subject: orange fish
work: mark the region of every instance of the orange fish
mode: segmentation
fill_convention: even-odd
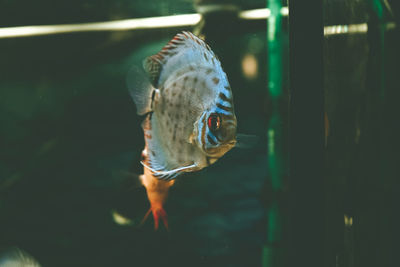
[[[159,226],[159,220],[161,219],[163,222],[165,227],[168,229],[168,225],[167,214],[163,207],[166,201],[168,194],[169,187],[170,187],[174,184],[175,180],[164,180],[157,178],[153,175],[152,171],[147,168],[144,168],[144,174],[139,176],[141,182],[146,189],[148,199],[150,203],[150,208],[142,220],[142,225],[147,219],[151,212],[154,219],[154,227],[156,231]],[[146,143],[144,150],[142,152],[142,162],[149,165],[148,149],[147,142],[147,138],[151,138],[151,135],[144,138]],[[146,123],[147,119],[143,125],[145,129],[150,124]]]

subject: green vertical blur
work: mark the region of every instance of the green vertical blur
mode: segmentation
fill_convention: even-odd
[[[385,42],[384,44],[385,36],[384,37],[385,33],[386,24],[384,8],[383,4],[381,0],[370,0],[370,5],[377,18],[378,35],[379,40],[378,41],[378,53],[380,56],[380,63],[378,76],[379,82],[379,94],[381,103],[382,105],[384,101],[385,89],[385,79],[384,56],[384,50]]]
[[[271,118],[268,127],[268,156],[269,176],[271,180],[274,196],[277,196],[282,189],[283,183],[283,164],[284,158],[282,138],[283,131],[282,126],[282,117],[279,108],[282,97],[282,79],[283,75],[282,70],[282,20],[281,9],[282,7],[281,0],[268,0],[267,5],[270,11],[270,16],[268,20],[268,61],[269,81],[268,86],[271,99],[272,109]],[[279,266],[283,265],[280,259],[282,244],[282,212],[280,207],[279,198],[274,197],[268,212],[268,227],[267,232],[268,236],[268,240],[263,250],[263,267]]]
[[[378,18],[379,36],[379,54],[381,58],[379,69],[379,84],[380,98],[381,104],[383,104],[385,99],[385,66],[384,62],[385,54],[384,47],[385,49],[385,34],[386,22],[384,8],[381,0],[372,0],[372,8]]]

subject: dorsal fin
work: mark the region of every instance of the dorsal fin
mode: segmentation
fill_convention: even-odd
[[[172,68],[182,67],[181,65],[185,63],[184,60],[188,64],[194,61],[194,60],[209,61],[208,63],[213,64],[220,63],[209,46],[202,40],[190,32],[185,32],[177,34],[168,44],[164,46],[160,52],[145,59],[143,64],[144,68],[148,74],[154,87],[159,88],[161,73],[164,69],[165,65],[178,53],[182,53],[182,55],[177,62],[174,62]]]
[[[156,88],[158,87],[158,82],[159,78],[162,68],[162,64],[158,58],[157,54],[144,59],[143,66],[144,69],[147,73],[149,77],[149,79],[152,85]]]

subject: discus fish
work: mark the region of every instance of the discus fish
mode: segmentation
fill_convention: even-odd
[[[153,175],[160,179],[170,180],[182,173],[197,171],[212,164],[235,146],[237,121],[234,111],[232,92],[226,74],[222,69],[221,64],[209,46],[203,41],[188,31],[176,35],[158,54],[145,59],[144,68],[150,80],[147,84],[145,80],[135,82],[141,86],[132,87],[131,94],[136,105],[138,114],[148,116],[143,124],[144,135],[147,143],[148,165],[143,162],[144,167],[152,171]]]
[[[189,32],[183,32],[178,34],[158,53],[147,58],[143,64],[146,75],[142,75],[135,67],[128,79],[131,95],[136,105],[138,114],[146,116],[142,124],[146,145],[142,154],[143,158],[141,162],[144,167],[144,173],[141,177],[142,183],[146,188],[151,207],[144,219],[152,212],[157,230],[159,217],[163,220],[166,227],[168,226],[165,212],[163,208],[167,195],[169,187],[173,185],[174,178],[185,172],[192,172],[200,170],[214,163],[227,152],[235,146],[237,122],[234,110],[232,92],[226,75],[221,66],[220,62],[211,49],[205,42]]]

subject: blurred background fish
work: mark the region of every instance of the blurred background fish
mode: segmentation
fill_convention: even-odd
[[[30,255],[26,252],[18,248],[12,248],[0,254],[0,267],[41,267],[41,265]]]

